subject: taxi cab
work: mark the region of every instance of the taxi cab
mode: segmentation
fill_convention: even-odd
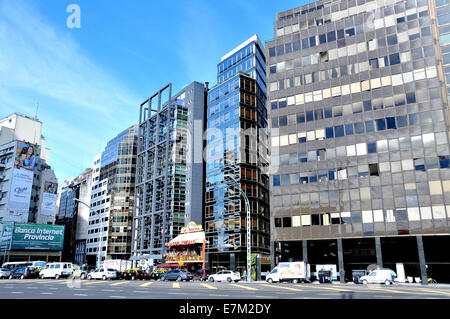
[[[130,269],[123,271],[121,274],[121,278],[124,279],[129,279],[134,280],[138,279],[140,280],[147,279],[146,277],[148,276],[145,272],[139,269]]]
[[[159,280],[162,273],[163,274],[165,273],[169,270],[165,269],[156,269],[151,272],[150,279]]]

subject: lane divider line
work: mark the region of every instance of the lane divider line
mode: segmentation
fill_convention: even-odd
[[[146,287],[152,284],[152,282],[149,282],[145,283],[139,286],[142,287]]]
[[[173,288],[180,288],[180,287],[179,283],[175,282],[174,284],[173,282]]]

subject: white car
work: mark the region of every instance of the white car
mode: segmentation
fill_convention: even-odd
[[[91,272],[87,275],[87,279],[89,280],[94,279],[100,279],[104,280],[111,279],[115,279],[117,278],[117,274],[115,270],[113,269],[108,268],[108,269],[100,268],[101,269],[96,269],[96,270]]]
[[[242,279],[239,273],[237,272],[226,270],[222,270],[224,271],[219,271],[218,273],[209,276],[208,279],[210,282],[219,281],[225,281],[232,282],[232,281],[236,282]]]
[[[360,277],[360,281],[364,284],[373,283],[378,283],[382,284],[389,285],[395,282],[395,278],[393,276],[394,272],[392,270],[388,269],[377,269],[365,276]]]
[[[72,263],[64,262],[56,262],[54,263],[50,263],[46,264],[45,268],[42,269],[39,274],[39,278],[43,279],[46,278],[53,278],[57,279],[71,276],[73,272],[73,267]]]
[[[0,278],[9,278],[9,277],[11,273],[11,271],[9,269],[5,268],[0,268]]]

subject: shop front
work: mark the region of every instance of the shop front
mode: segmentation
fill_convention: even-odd
[[[206,243],[205,234],[201,225],[191,222],[186,226],[182,228],[180,234],[165,245],[168,247],[168,253],[162,256],[164,257],[166,263],[157,265],[158,268],[165,268],[174,269],[181,268],[193,273],[200,269],[205,269],[205,251]]]

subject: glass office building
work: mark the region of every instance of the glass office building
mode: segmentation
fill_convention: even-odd
[[[313,264],[337,264],[342,276],[351,279],[351,269],[365,268],[371,264],[397,269],[401,276],[426,279],[426,273],[445,281],[450,279],[442,270],[450,264],[449,254],[439,249],[437,243],[449,244],[450,183],[448,95],[446,85],[449,80],[450,69],[444,65],[449,63],[450,21],[448,1],[440,0],[433,1],[419,0],[397,1],[344,0],[340,1],[320,1],[279,13],[274,24],[274,39],[266,44],[271,137],[271,239],[277,243],[272,255],[279,260],[305,260]]]
[[[204,219],[206,237],[208,242],[207,251],[209,258],[209,268],[214,272],[223,269],[237,270],[242,273],[246,267],[246,208],[244,200],[237,189],[236,184],[244,191],[249,200],[251,215],[251,254],[269,255],[270,250],[269,223],[268,163],[266,91],[266,78],[264,48],[257,36],[255,35],[224,56],[218,64],[217,84],[208,93],[207,121],[206,182],[205,214]]]
[[[139,123],[139,137],[136,172],[135,207],[133,222],[132,258],[136,263],[142,259],[147,259],[151,264],[164,262],[169,249],[166,245],[172,239],[179,235],[181,230],[189,221],[193,221],[200,225],[202,221],[204,197],[204,164],[202,154],[207,85],[197,82],[193,82],[175,94],[172,94],[172,83],[167,85],[141,104]]]

